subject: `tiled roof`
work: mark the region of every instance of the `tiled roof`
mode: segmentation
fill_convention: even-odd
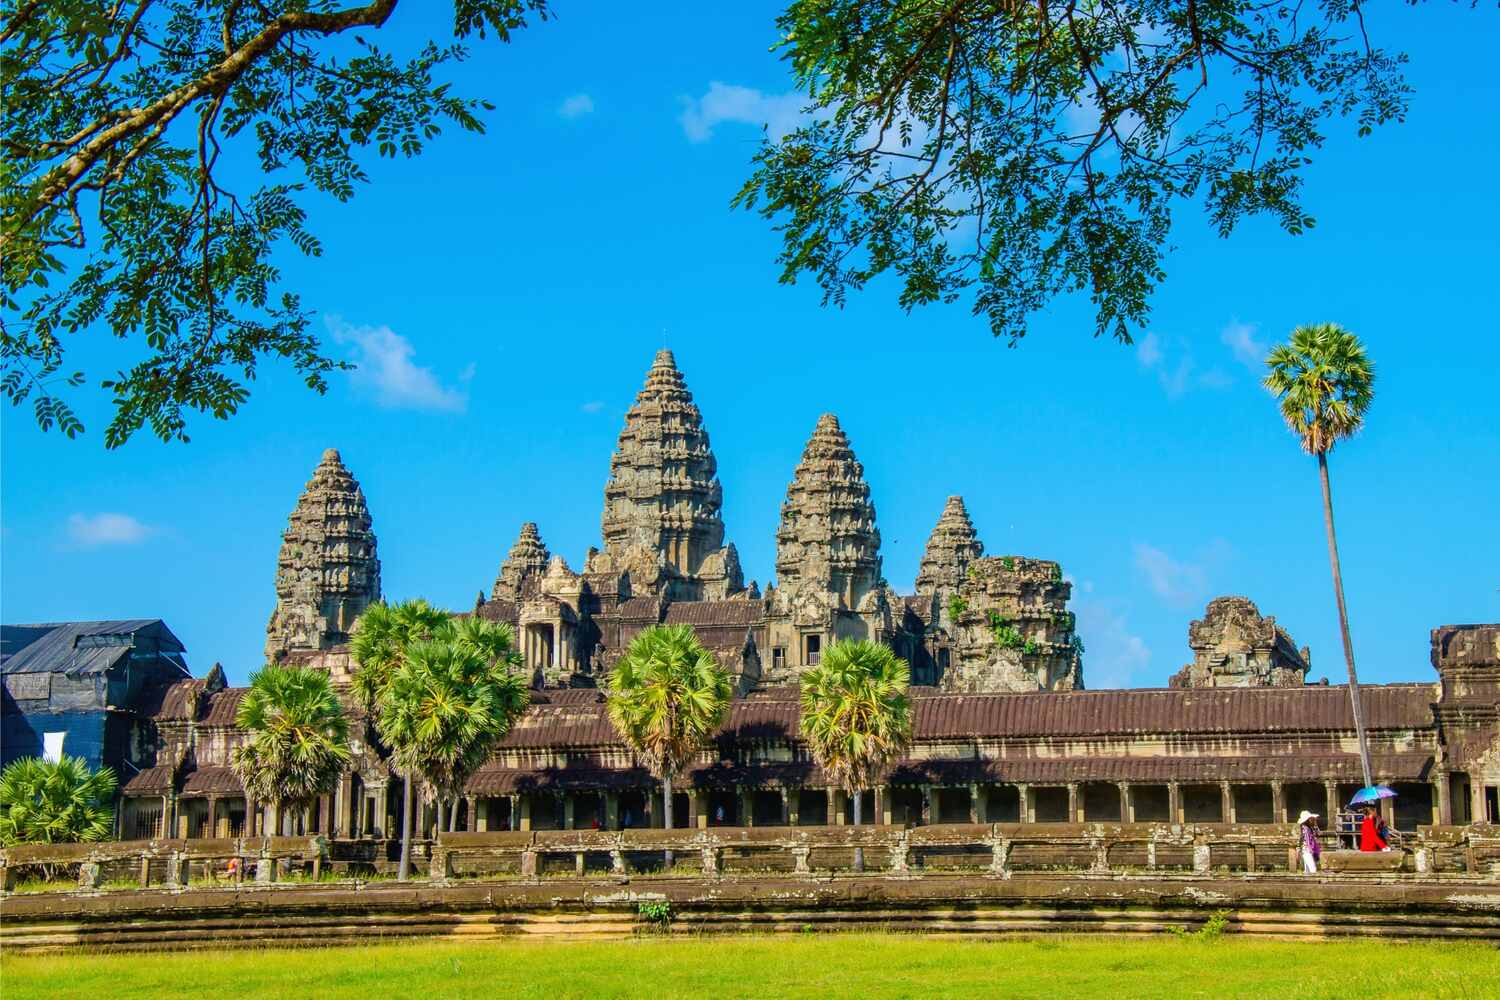
[[[205,767],[186,773],[180,793],[180,797],[191,797],[220,793],[243,794],[243,785],[230,767]]]
[[[747,600],[727,600],[723,601],[674,602],[667,607],[664,624],[687,624],[697,626],[741,626],[748,627],[762,622],[765,617],[763,602]]]
[[[236,723],[236,717],[239,705],[249,688],[226,688],[208,696],[200,706],[200,721],[207,725],[233,727]]]
[[[1066,737],[1162,734],[1267,733],[1353,729],[1347,687],[1307,687],[1296,688],[1170,689],[958,695],[937,693],[929,688],[913,688],[913,721],[917,740],[1025,737]],[[581,699],[567,705],[536,703],[516,725],[504,745],[515,748],[609,744],[617,741],[598,698],[590,704]],[[721,736],[743,739],[783,739],[798,733],[801,707],[789,686],[734,700]],[[1386,685],[1361,688],[1369,729],[1425,728],[1432,725],[1432,685]]]
[[[138,796],[166,794],[173,788],[175,780],[174,765],[166,764],[147,768],[132,776],[121,788],[122,793],[129,796]]]
[[[653,620],[659,620],[661,615],[661,603],[656,597],[645,596],[641,597],[633,597],[621,602],[618,606],[617,613],[623,618],[645,618]]]

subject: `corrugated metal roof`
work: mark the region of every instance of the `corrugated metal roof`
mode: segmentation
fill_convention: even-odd
[[[129,654],[135,634],[151,629],[158,632],[157,638],[164,653],[182,652],[184,647],[159,618],[7,625],[0,626],[0,673],[13,674],[46,672],[85,675],[105,672]],[[119,637],[119,644],[108,642],[109,637]]]

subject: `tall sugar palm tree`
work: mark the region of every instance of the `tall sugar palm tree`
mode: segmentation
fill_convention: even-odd
[[[818,664],[803,673],[801,685],[801,731],[816,762],[852,796],[854,824],[861,824],[861,792],[873,786],[881,767],[907,750],[911,740],[909,666],[886,645],[863,640],[836,642],[829,646]],[[864,870],[863,848],[855,848],[855,871]]]
[[[101,841],[110,838],[114,813],[112,801],[118,782],[111,768],[92,771],[84,759],[65,755],[55,762],[35,757],[21,758],[8,765],[0,775],[0,845],[7,846],[23,843],[64,843]]]
[[[230,765],[250,796],[270,804],[273,809],[272,831],[276,830],[286,811],[308,807],[315,798],[332,790],[351,758],[346,717],[327,673],[310,667],[269,665],[251,676],[250,688],[237,709],[236,722],[247,734],[245,742],[230,753]]]
[[[515,669],[519,664],[510,626],[471,618],[440,625],[431,641],[414,643],[382,694],[376,727],[401,770],[421,776],[432,791],[438,806],[438,829],[451,831],[455,826],[457,800],[467,779],[484,762],[530,702],[525,678]]]
[[[392,605],[377,603],[368,607],[356,623],[351,643],[351,650],[357,665],[353,686],[355,698],[368,716],[377,717],[382,696],[394,672],[404,660],[408,649],[416,643],[430,639],[434,631],[450,620],[451,616],[419,598]],[[403,791],[401,845],[398,879],[404,881],[409,876],[412,803],[411,774],[402,773]]]
[[[1297,326],[1287,344],[1274,347],[1265,361],[1270,370],[1263,383],[1279,400],[1281,413],[1290,430],[1298,437],[1304,450],[1316,457],[1322,490],[1325,527],[1363,777],[1367,786],[1373,783],[1361,699],[1344,595],[1334,522],[1327,455],[1337,443],[1358,433],[1373,399],[1374,368],[1357,336],[1334,323]]]
[[[665,827],[672,828],[673,779],[691,763],[692,758],[709,740],[725,719],[731,694],[730,676],[699,642],[690,625],[648,627],[635,637],[607,680],[607,712],[612,723],[622,739],[662,783]],[[670,849],[664,854],[668,868],[673,863]]]

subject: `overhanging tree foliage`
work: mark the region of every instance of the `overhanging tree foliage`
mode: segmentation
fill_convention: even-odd
[[[0,303],[0,396],[18,405],[30,399],[40,426],[75,437],[84,427],[60,392],[88,378],[66,361],[69,336],[103,330],[131,342],[131,366],[101,380],[115,405],[104,443],[116,448],[144,425],[163,440],[185,440],[191,410],[226,418],[236,412],[265,358],[287,361],[319,393],[338,362],[324,355],[297,292],[284,287],[272,253],[284,240],[309,256],[321,252],[303,205],[310,190],[347,200],[367,177],[361,161],[369,155],[414,157],[447,123],[482,133],[479,112],[493,105],[453,94],[440,72],[469,55],[461,40],[493,33],[505,42],[532,17],[547,19],[547,0],[453,0],[454,43],[428,42],[413,59],[399,60],[365,36],[385,25],[398,0],[354,4],[337,0],[134,0],[21,0],[0,17],[0,80],[5,96],[0,241],[4,291]],[[233,167],[257,180],[225,179]]]
[[[1223,236],[1250,215],[1268,215],[1294,235],[1315,224],[1302,200],[1303,175],[1334,119],[1351,116],[1359,133],[1404,116],[1409,91],[1400,71],[1406,56],[1375,47],[1360,0],[1185,0],[794,0],[777,22],[797,84],[810,97],[805,124],[784,137],[767,137],[736,203],[771,218],[782,236],[782,282],[811,274],[833,304],[887,271],[899,280],[902,307],[968,298],[996,335],[1014,343],[1026,333],[1028,317],[1062,294],[1084,293],[1094,302],[1096,332],[1126,341],[1148,319],[1150,293],[1161,283],[1172,212],[1195,197]]]

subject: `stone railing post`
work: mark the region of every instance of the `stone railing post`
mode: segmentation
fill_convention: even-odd
[[[522,878],[531,879],[536,879],[538,875],[538,852],[529,849],[522,851],[520,861],[520,874]]]
[[[3,861],[0,861],[0,891],[6,892],[10,892],[14,891],[17,881],[16,868]]]
[[[187,887],[189,880],[189,862],[185,852],[173,851],[168,854],[165,887],[169,889],[183,889]]]
[[[1193,848],[1193,869],[1195,874],[1206,875],[1210,873],[1211,867],[1211,848],[1209,844],[1200,840],[1195,840]]]
[[[811,850],[805,846],[791,848],[794,865],[794,874],[810,874],[810,864],[809,862]]]
[[[92,891],[97,889],[99,885],[101,872],[101,865],[94,861],[87,861],[80,866],[78,885],[80,891]]]
[[[1414,854],[1414,864],[1416,873],[1421,874],[1427,874],[1431,873],[1433,867],[1431,853],[1431,849],[1425,845],[1416,847]]]
[[[907,874],[910,870],[910,849],[908,839],[903,835],[896,838],[891,845],[889,852],[890,857],[889,870],[894,874]]]
[[[432,851],[429,868],[429,879],[432,884],[439,885],[446,884],[453,874],[452,851],[438,847]]]
[[[1104,873],[1110,870],[1108,855],[1108,841],[1101,837],[1090,840],[1094,855],[1091,871],[1097,873]]]
[[[613,849],[609,851],[612,873],[616,875],[622,875],[626,874],[626,864],[623,850],[619,849]]]
[[[701,849],[703,875],[707,877],[717,877],[720,873],[719,848],[713,845],[705,845]]]
[[[992,843],[992,854],[991,873],[1002,878],[1010,878],[1011,874],[1009,864],[1011,848],[1011,842],[1005,838],[996,838]]]
[[[150,881],[150,866],[151,856],[149,850],[142,850],[139,872],[139,882],[141,887],[145,888],[149,887]]]

